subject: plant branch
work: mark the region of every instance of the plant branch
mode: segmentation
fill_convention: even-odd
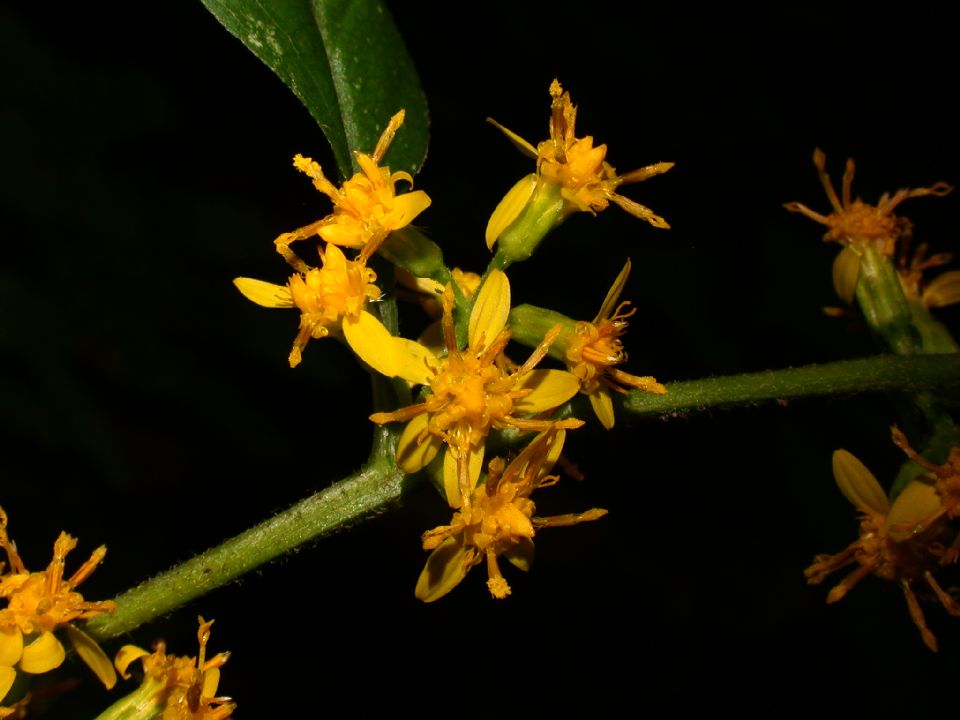
[[[96,617],[86,624],[85,631],[97,640],[105,640],[129,631],[239,577],[265,563],[303,544],[381,510],[400,498],[403,476],[391,457],[375,458],[359,472],[300,502],[285,511],[205,552],[150,579],[115,598],[118,607],[113,613]]]
[[[916,392],[927,390],[960,388],[960,354],[905,356],[881,356],[772,371],[670,383],[666,395],[656,395],[633,391],[624,398],[623,409],[634,416],[653,417],[687,413],[710,408],[760,404],[766,401],[786,400],[799,397],[885,391]]]

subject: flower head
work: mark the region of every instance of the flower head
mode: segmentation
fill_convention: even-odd
[[[245,297],[262,306],[272,308],[297,308],[301,313],[299,330],[289,357],[290,366],[295,367],[300,363],[303,349],[309,340],[331,336],[344,337],[354,350],[365,345],[375,347],[381,341],[383,333],[390,334],[365,309],[367,303],[380,297],[382,291],[375,285],[376,273],[367,267],[363,253],[357,260],[348,260],[337,245],[327,244],[325,252],[321,253],[321,266],[292,275],[285,286],[278,285],[250,278],[235,278],[234,283]],[[377,352],[368,352],[365,358],[376,369],[380,370]]]
[[[327,243],[361,250],[371,243],[378,247],[391,232],[406,227],[432,202],[423,190],[396,195],[396,183],[402,180],[412,185],[413,181],[409,173],[400,171],[391,173],[389,168],[379,166],[404,118],[402,110],[391,118],[372,155],[356,152],[356,158],[361,170],[337,188],[325,177],[319,164],[298,154],[294,159],[294,166],[312,179],[315,187],[330,198],[334,205],[333,213],[320,220],[291,232],[280,235],[275,241],[278,252],[298,271],[306,272],[306,266],[290,249],[290,243],[317,235]]]
[[[664,219],[645,206],[619,194],[618,190],[621,185],[639,182],[668,171],[674,166],[673,162],[660,162],[620,175],[606,160],[607,146],[603,144],[595,146],[592,136],[577,137],[575,132],[576,110],[569,95],[555,78],[549,90],[552,99],[548,138],[535,146],[491,119],[491,123],[507,135],[521,151],[536,160],[536,174],[528,176],[515,185],[494,212],[487,229],[487,243],[490,248],[501,234],[542,191],[545,187],[558,189],[562,200],[561,217],[577,211],[595,213],[604,210],[613,202],[634,216],[646,221],[655,227],[665,229],[670,227]]]
[[[558,344],[562,344],[568,369],[580,380],[581,392],[587,395],[598,418],[607,429],[611,429],[615,422],[610,389],[625,394],[628,386],[646,392],[665,394],[668,390],[651,376],[634,376],[615,367],[627,361],[627,356],[620,338],[627,331],[628,319],[637,311],[629,308],[630,302],[617,303],[629,276],[631,265],[629,259],[609,290],[597,315],[592,322],[581,321],[575,324],[574,332],[558,339]]]
[[[55,542],[52,561],[43,572],[31,572],[27,570],[14,544],[7,535],[7,514],[0,507],[0,546],[5,551],[9,566],[0,577],[0,600],[6,600],[6,606],[0,610],[0,701],[7,694],[15,679],[17,670],[31,674],[46,673],[60,666],[65,658],[65,649],[53,631],[64,628],[80,656],[109,688],[115,680],[109,661],[94,641],[69,623],[76,620],[91,618],[114,609],[117,605],[111,601],[87,602],[75,588],[91,575],[106,554],[106,546],[98,547],[70,578],[64,579],[65,557],[77,546],[77,540],[63,531]]]
[[[487,585],[492,597],[500,599],[507,597],[511,591],[499,568],[497,559],[501,555],[521,570],[528,570],[533,560],[533,539],[537,529],[554,526],[566,526],[597,519],[606,514],[606,510],[594,508],[583,513],[546,517],[534,517],[535,506],[530,497],[534,490],[554,484],[559,477],[548,475],[560,455],[566,432],[554,426],[543,431],[527,445],[508,466],[500,457],[490,461],[487,479],[471,491],[470,502],[454,515],[451,523],[426,532],[423,537],[423,548],[432,551],[417,583],[415,594],[422,601],[431,602],[450,592],[473,567],[486,560],[488,573]]]
[[[805,572],[809,584],[819,584],[830,574],[846,565],[855,564],[859,566],[831,590],[827,597],[828,604],[838,601],[862,579],[870,574],[899,584],[905,596],[909,611],[926,645],[932,650],[937,650],[936,639],[927,626],[918,601],[911,587],[912,582],[921,579],[930,587],[946,610],[953,615],[960,615],[960,606],[941,587],[932,574],[943,551],[942,536],[947,529],[942,522],[931,520],[942,516],[942,505],[937,493],[931,485],[917,480],[910,482],[891,505],[876,478],[858,459],[845,450],[839,449],[833,455],[834,476],[842,492],[861,513],[859,538],[838,554],[817,556]]]
[[[399,440],[397,454],[399,466],[407,473],[417,472],[432,461],[444,444],[448,448],[444,458],[444,479],[448,502],[454,507],[469,501],[470,492],[479,478],[484,452],[484,441],[491,428],[514,428],[522,430],[544,430],[555,423],[527,416],[554,409],[575,395],[580,385],[573,375],[564,371],[535,369],[560,330],[555,328],[522,366],[513,370],[503,353],[511,337],[506,322],[510,307],[510,286],[505,274],[496,269],[490,273],[479,292],[470,315],[467,348],[458,349],[453,320],[453,295],[450,287],[445,291],[442,327],[446,356],[437,359],[428,347],[400,338],[394,338],[392,355],[398,359],[395,374],[410,382],[427,386],[430,392],[422,402],[388,413],[375,413],[370,419],[379,424],[397,421],[409,421]],[[578,427],[580,420],[565,420],[563,427]]]
[[[209,659],[205,655],[213,621],[206,621],[200,616],[198,633],[199,653],[197,658],[167,655],[164,641],[155,642],[153,654],[133,645],[123,646],[115,659],[116,668],[124,679],[129,679],[128,667],[136,660],[141,660],[144,676],[141,688],[130,696],[118,702],[137,709],[146,708],[150,717],[156,717],[155,709],[162,706],[162,720],[223,720],[231,715],[236,706],[230,698],[216,696],[220,675],[220,668],[229,660],[229,653],[220,653]]]
[[[826,226],[825,241],[833,241],[857,249],[869,244],[873,246],[883,254],[890,256],[894,254],[897,241],[903,236],[909,234],[911,226],[909,220],[895,215],[893,211],[906,199],[930,195],[944,196],[953,189],[947,183],[939,182],[927,188],[901,189],[892,195],[884,193],[875,206],[858,199],[852,199],[851,189],[856,165],[852,159],[848,159],[842,182],[841,197],[838,196],[825,169],[826,155],[818,148],[814,152],[813,159],[821,181],[834,211],[828,215],[823,215],[798,202],[785,203],[784,207],[789,211],[798,212]]]

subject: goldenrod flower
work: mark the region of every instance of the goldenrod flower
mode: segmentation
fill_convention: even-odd
[[[63,627],[81,657],[109,689],[116,681],[109,660],[92,639],[70,624],[74,620],[87,619],[113,610],[117,605],[111,601],[87,602],[75,588],[93,573],[106,554],[106,546],[98,547],[86,562],[68,579],[64,579],[65,557],[77,546],[77,540],[63,531],[54,544],[53,559],[45,571],[29,573],[7,533],[7,515],[0,507],[0,545],[7,555],[9,568],[0,577],[0,599],[6,600],[6,607],[0,610],[0,702],[4,698],[15,680],[17,670],[31,674],[46,673],[60,666],[65,658],[65,649],[53,632]]]
[[[162,707],[162,720],[223,720],[231,715],[236,706],[229,697],[220,697],[216,695],[220,677],[220,668],[229,660],[229,653],[220,653],[208,660],[205,656],[213,621],[206,621],[200,616],[198,633],[199,653],[197,658],[167,655],[164,641],[155,642],[153,654],[133,645],[124,646],[117,654],[115,664],[122,677],[129,679],[128,667],[136,660],[140,660],[145,675],[139,690],[115,704],[116,716],[125,718],[156,717],[157,709]],[[121,705],[126,714],[120,712]]]
[[[575,137],[576,110],[568,92],[564,92],[556,78],[550,86],[551,104],[550,137],[536,146],[491,119],[491,123],[507,135],[522,152],[536,160],[537,172],[526,177],[515,185],[494,211],[487,228],[486,237],[488,248],[492,247],[502,233],[547,188],[558,188],[563,202],[557,221],[574,212],[589,212],[593,214],[606,209],[612,201],[634,216],[646,221],[655,227],[665,229],[670,227],[664,219],[645,206],[621,195],[617,191],[621,185],[639,182],[668,171],[674,166],[673,162],[659,162],[619,176],[606,159],[607,145],[594,146],[592,136]]]
[[[429,387],[430,393],[423,402],[392,412],[375,413],[370,420],[379,424],[397,421],[409,421],[398,442],[397,459],[400,467],[407,473],[417,472],[434,459],[443,444],[447,446],[444,462],[444,477],[447,500],[452,507],[460,507],[462,497],[468,503],[470,491],[479,478],[484,452],[484,441],[491,428],[515,428],[523,430],[544,430],[552,425],[551,421],[525,417],[556,408],[576,394],[580,384],[571,373],[558,370],[534,370],[559,332],[559,327],[552,330],[522,366],[511,371],[503,352],[511,337],[506,323],[510,308],[510,285],[505,273],[495,269],[488,276],[478,294],[470,316],[467,349],[460,351],[457,345],[452,314],[453,296],[450,287],[445,291],[442,327],[446,356],[438,360],[426,346],[399,338],[392,339],[393,349],[389,354],[397,360],[395,376]],[[567,428],[582,424],[577,420],[566,420]],[[386,348],[371,348],[370,352],[383,352]]]
[[[566,432],[554,426],[543,431],[505,468],[502,458],[495,458],[489,462],[487,480],[471,491],[470,500],[460,511],[454,513],[451,523],[426,532],[423,536],[423,548],[432,552],[419,578],[415,592],[417,598],[426,602],[437,600],[452,590],[471,568],[486,560],[488,573],[487,585],[492,597],[500,599],[507,597],[511,591],[499,568],[497,558],[501,555],[521,570],[528,571],[533,559],[533,540],[536,530],[546,527],[567,526],[597,519],[606,514],[606,510],[594,508],[583,513],[546,517],[534,517],[535,505],[530,496],[534,490],[554,484],[559,478],[549,474],[561,452]]]
[[[635,376],[614,367],[627,361],[627,355],[619,338],[626,332],[629,318],[636,312],[635,308],[630,310],[628,301],[617,304],[630,273],[632,263],[628,260],[609,290],[593,322],[577,322],[572,333],[562,335],[558,342],[563,348],[568,369],[580,380],[581,392],[588,396],[596,415],[606,429],[614,428],[615,420],[610,390],[626,393],[628,387],[657,394],[665,394],[668,390],[651,376]]]
[[[894,425],[891,429],[893,441],[913,462],[929,471],[925,476],[930,482],[940,501],[938,512],[925,519],[924,527],[931,526],[944,515],[951,520],[960,517],[960,446],[951,448],[947,461],[941,465],[929,461],[914,450],[910,445],[904,433]],[[944,562],[955,562],[960,554],[960,535],[945,554]]]
[[[391,173],[388,167],[379,166],[404,118],[402,110],[391,118],[372,155],[355,151],[356,158],[361,170],[337,188],[325,177],[319,164],[298,154],[294,159],[294,166],[312,179],[315,187],[330,198],[334,205],[333,213],[311,224],[281,235],[274,241],[278,251],[298,272],[305,273],[309,267],[289,249],[291,243],[317,235],[328,243],[350,248],[361,249],[372,243],[379,246],[391,232],[406,227],[432,202],[424,191],[415,191],[397,195],[395,185],[400,180],[413,184],[411,174],[401,171]]]
[[[861,513],[860,536],[843,551],[834,555],[818,555],[804,573],[810,584],[819,584],[831,573],[854,562],[859,566],[831,590],[827,597],[828,604],[838,601],[862,579],[870,574],[899,584],[905,596],[911,617],[918,628],[925,644],[934,652],[937,648],[936,639],[928,627],[917,599],[911,587],[913,581],[921,579],[930,587],[946,610],[953,615],[960,615],[960,606],[941,587],[932,574],[943,551],[942,537],[947,530],[944,524],[932,520],[942,516],[943,507],[934,486],[918,480],[910,482],[891,505],[876,478],[857,458],[841,448],[833,454],[833,470],[836,481],[842,492]]]
[[[855,251],[869,244],[885,255],[890,256],[894,254],[897,241],[904,235],[909,233],[911,225],[908,219],[894,215],[893,210],[906,199],[931,195],[944,196],[953,189],[946,182],[939,182],[927,188],[901,189],[892,195],[884,192],[876,205],[870,205],[859,199],[853,200],[851,193],[855,167],[853,159],[848,158],[842,182],[841,196],[838,196],[825,169],[825,155],[818,147],[814,152],[813,160],[821,182],[833,208],[833,212],[828,215],[823,215],[798,202],[785,203],[784,207],[789,211],[798,212],[828,227],[823,240],[837,242],[850,247]]]
[[[897,271],[904,294],[907,299],[919,303],[927,309],[943,307],[960,302],[960,271],[953,270],[943,273],[927,284],[923,281],[923,273],[927,270],[944,265],[952,259],[952,253],[937,253],[927,258],[927,243],[921,243],[911,255],[908,246],[903,247],[897,258]]]
[[[301,314],[299,330],[289,356],[291,369],[300,363],[303,348],[311,338],[341,337],[375,369],[386,374],[394,368],[378,349],[390,333],[365,308],[367,302],[381,297],[381,290],[375,285],[376,273],[366,266],[366,255],[362,252],[357,260],[349,260],[336,245],[326,244],[326,252],[321,252],[321,268],[307,268],[305,272],[292,275],[285,286],[278,285],[250,278],[235,278],[234,283],[245,297],[262,306],[270,308],[298,308]]]

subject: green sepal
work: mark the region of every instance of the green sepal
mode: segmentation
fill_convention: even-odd
[[[497,251],[490,265],[504,270],[511,263],[526,260],[532,255],[546,235],[561,224],[566,217],[565,202],[561,193],[561,186],[549,183],[538,182],[533,194],[520,214],[497,238]]]
[[[451,281],[451,273],[444,263],[442,250],[437,244],[412,227],[406,227],[392,233],[378,251],[380,255],[395,265],[406,270],[416,277],[430,278],[445,285]]]
[[[913,324],[913,318],[892,259],[882,254],[871,245],[866,245],[862,250],[859,279],[856,288],[857,301],[869,326],[896,354],[908,355],[922,353],[920,336]]]

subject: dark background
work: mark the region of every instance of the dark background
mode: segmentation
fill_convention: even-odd
[[[0,263],[0,499],[29,568],[42,569],[61,528],[80,537],[75,564],[101,542],[110,546],[107,561],[83,588],[88,597],[105,598],[236,533],[358,468],[369,446],[369,384],[344,347],[313,341],[296,371],[285,364],[297,316],[254,307],[230,285],[239,274],[282,282],[287,273],[271,239],[328,213],[329,205],[289,163],[297,151],[334,166],[321,134],[299,101],[196,1],[120,10],[77,4],[0,10],[3,103],[0,107],[0,217],[5,254]],[[216,617],[210,651],[233,650],[220,687],[239,701],[238,717],[356,715],[392,708],[480,716],[563,707],[606,715],[616,706],[765,713],[789,707],[919,710],[935,707],[960,670],[960,632],[934,602],[923,606],[942,647],[939,657],[925,650],[896,586],[868,578],[837,606],[825,606],[826,587],[806,587],[802,571],[816,553],[838,551],[856,537],[855,514],[830,477],[830,452],[846,446],[888,483],[902,457],[887,439],[895,408],[881,396],[811,400],[659,421],[619,422],[613,434],[587,428],[572,435],[566,449],[588,480],[564,482],[537,502],[543,514],[606,506],[611,515],[595,524],[538,535],[538,559],[529,577],[507,570],[514,593],[505,603],[488,598],[481,567],[446,599],[426,607],[411,592],[426,555],[419,547],[419,533],[449,518],[436,493],[422,486],[397,511],[302,549],[132,634],[142,646],[163,635],[174,653],[196,653],[194,616]],[[422,77],[432,114],[432,148],[417,183],[434,201],[419,220],[453,264],[480,270],[487,260],[482,233],[489,211],[530,165],[484,118],[491,116],[535,143],[546,136],[551,78],[558,77],[579,107],[578,130],[610,145],[609,160],[623,172],[659,160],[677,161],[671,173],[623,191],[670,220],[672,231],[658,231],[614,208],[596,218],[578,215],[553,235],[533,260],[510,271],[515,298],[589,319],[627,256],[635,269],[625,294],[639,308],[626,339],[633,371],[665,382],[864,356],[879,350],[860,324],[822,316],[820,307],[835,304],[829,266],[838,248],[820,243],[821,227],[781,208],[787,200],[827,209],[810,156],[821,146],[837,183],[847,155],[859,161],[854,193],[869,201],[900,187],[959,181],[954,43],[949,23],[915,4],[890,17],[789,7],[755,12],[604,5],[488,2],[466,11],[403,3],[389,4]],[[905,204],[919,240],[945,251],[957,246],[960,195]],[[90,717],[108,701],[92,680],[50,708],[49,717]],[[954,307],[939,315],[954,328],[960,319]]]

